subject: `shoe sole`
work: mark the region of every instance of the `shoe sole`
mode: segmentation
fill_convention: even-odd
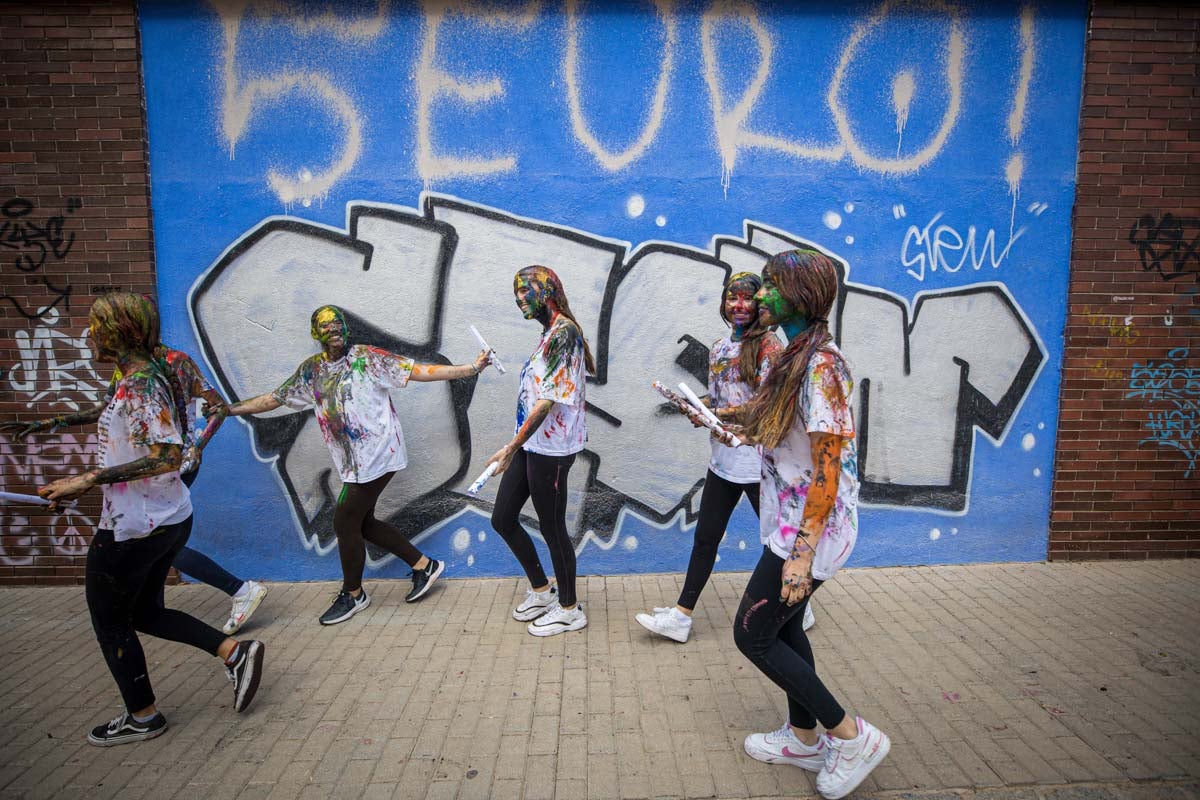
[[[89,732],[87,739],[89,743],[95,746],[104,747],[118,746],[124,744],[147,740],[155,738],[166,732],[168,726],[165,723],[161,728],[143,733],[126,735],[116,739],[97,739]]]
[[[405,598],[408,603],[414,602],[420,599],[427,594],[439,577],[443,574],[445,567],[445,561],[437,561],[437,567],[424,586],[419,593]]]
[[[806,619],[802,620],[802,630],[806,632],[814,627],[816,623],[815,616],[808,617],[806,609]]]
[[[679,643],[686,643],[690,634],[684,634],[682,638],[677,635],[659,629],[642,619],[643,614],[635,616],[635,620],[644,628],[652,633]]]
[[[789,765],[815,773],[819,773],[824,764],[823,758],[817,759],[817,763],[811,765],[796,759],[792,759],[785,756],[780,756],[753,749],[749,742],[745,740],[744,749],[747,755],[753,759],[764,763]]]
[[[529,622],[542,616],[549,611],[553,604],[545,606],[538,607],[522,612],[518,612],[515,608],[512,614],[513,618],[518,621],[525,622]]]
[[[249,607],[245,613],[241,622],[232,626],[227,623],[222,630],[225,634],[230,635],[237,632],[246,624],[265,598],[267,591],[265,586],[261,592],[257,592],[252,599]]]
[[[319,619],[319,623],[326,626],[338,624],[347,620],[359,612],[370,606],[371,602],[369,595],[366,601],[360,605],[353,606],[349,612],[340,617],[331,620]]]
[[[858,774],[854,775],[850,781],[833,793],[820,792],[821,796],[829,800],[840,800],[853,792],[882,761],[890,751],[890,738],[881,732],[882,742],[877,751],[877,755],[867,767]]]
[[[235,710],[240,713],[246,709],[253,700],[257,691],[261,677],[262,668],[265,652],[265,646],[257,640],[250,643],[247,657],[249,661],[248,678],[239,688],[235,700]]]
[[[542,637],[546,637],[582,629],[587,626],[586,618],[579,622],[563,626],[557,625],[553,627],[548,626],[540,627],[529,626],[528,631],[531,635]]]

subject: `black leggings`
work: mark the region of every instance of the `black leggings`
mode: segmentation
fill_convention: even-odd
[[[714,566],[719,545],[725,533],[729,520],[743,493],[747,496],[757,516],[759,512],[759,486],[758,482],[745,484],[732,482],[717,475],[710,469],[707,473],[700,503],[699,515],[694,533],[694,542],[682,590],[679,597],[678,606],[694,611],[700,595],[710,576]]]
[[[374,512],[379,496],[396,473],[388,473],[367,483],[345,483],[334,511],[333,526],[338,542],[339,555],[343,573],[343,589],[353,591],[361,588],[366,556],[366,542],[370,542],[399,557],[412,568],[424,556],[397,527],[375,518]]]
[[[799,728],[814,729],[818,720],[827,729],[835,727],[845,718],[845,712],[816,674],[813,652],[802,626],[804,611],[812,595],[792,607],[781,602],[783,560],[765,546],[763,552],[746,588],[734,622],[734,639],[739,650],[764,674],[786,692],[788,699],[789,723]],[[813,580],[814,592],[823,581]]]
[[[503,475],[491,518],[492,527],[502,536],[522,566],[532,587],[545,586],[548,582],[531,537],[520,523],[520,512],[527,499],[531,498],[538,518],[542,537],[550,552],[553,568],[558,584],[559,602],[566,607],[576,604],[576,557],[566,524],[566,506],[568,475],[576,455],[548,456],[519,449]]]
[[[185,546],[179,552],[173,565],[179,571],[197,580],[232,596],[240,590],[244,581],[230,573],[204,554]],[[181,474],[182,482],[190,489],[200,472],[198,467],[192,471]]]
[[[153,704],[155,697],[148,675],[145,656],[136,632],[191,645],[214,656],[226,638],[224,634],[183,612],[162,607],[159,600],[164,582],[174,559],[190,535],[192,520],[190,516],[185,521],[158,529],[145,538],[116,542],[112,530],[98,529],[88,549],[85,573],[85,595],[96,637],[128,711],[137,712]]]

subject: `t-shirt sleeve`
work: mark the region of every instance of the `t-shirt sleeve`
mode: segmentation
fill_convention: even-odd
[[[272,394],[275,400],[288,407],[300,410],[304,409],[315,404],[315,400],[312,382],[313,373],[312,368],[312,360],[310,359],[302,363],[293,374],[279,387]]]
[[[536,399],[545,399],[568,406],[578,405],[580,397],[579,382],[583,380],[583,366],[584,356],[583,341],[574,325],[561,323],[551,335],[538,357],[543,363],[537,373],[539,377],[535,385]]]
[[[180,381],[183,387],[189,394],[189,399],[200,398],[212,390],[212,386],[203,375],[193,360],[187,354],[182,354],[177,371],[180,377]]]
[[[141,387],[129,387],[122,400],[130,434],[131,444],[136,447],[149,447],[156,444],[183,444],[183,439],[176,423],[174,408],[169,391],[161,381],[147,377]]]
[[[818,352],[808,377],[807,396],[807,432],[812,433],[827,433],[852,439],[855,435],[850,399],[852,390],[852,383],[843,360],[831,354]]]
[[[387,388],[403,388],[409,380],[414,367],[414,361],[410,358],[398,355],[379,348],[369,346],[364,348],[368,374],[378,384]]]

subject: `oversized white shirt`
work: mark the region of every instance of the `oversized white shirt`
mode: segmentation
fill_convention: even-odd
[[[158,444],[183,444],[179,422],[168,384],[160,374],[148,367],[123,378],[117,383],[98,421],[98,444],[97,451],[99,466],[106,469],[135,461],[150,455],[150,446]],[[179,472],[175,471],[139,479],[102,485],[103,501],[99,528],[112,530],[116,541],[144,538],[157,528],[185,521],[192,513],[189,491],[180,478]]]
[[[742,343],[727,336],[715,342],[710,352],[708,380],[709,397],[712,409],[739,406],[747,402],[755,394],[752,386],[740,376],[739,365]],[[709,467],[716,475],[735,483],[747,484],[760,482],[761,460],[758,447],[747,445],[729,447],[714,435],[710,437],[711,453]],[[778,340],[771,332],[763,336],[760,348],[759,374],[764,381],[768,373],[770,361],[782,348]]]
[[[519,431],[538,400],[551,399],[555,404],[537,430],[523,445],[524,450],[545,455],[568,455],[582,451],[587,438],[586,419],[586,382],[583,338],[577,326],[564,316],[558,315],[542,335],[535,349],[521,370],[515,429]]]
[[[802,521],[804,507],[814,470],[809,433],[820,432],[842,437],[841,466],[837,495],[824,531],[819,540],[813,562],[813,578],[828,581],[850,556],[857,539],[857,506],[859,483],[856,442],[852,411],[853,382],[836,345],[830,342],[813,355],[803,387],[795,425],[777,448],[763,448],[760,496],[760,539],[778,556],[786,559],[790,554]]]
[[[414,366],[412,360],[375,347],[354,344],[337,361],[331,361],[322,353],[305,360],[291,377],[272,394],[276,400],[298,410],[313,406],[317,420],[335,466],[343,483],[366,483],[387,473],[405,469],[407,462],[403,433],[388,390],[406,386]]]

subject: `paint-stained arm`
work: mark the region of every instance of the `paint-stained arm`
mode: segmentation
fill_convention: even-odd
[[[419,363],[414,363],[409,380],[423,382],[442,381],[460,379],[477,375],[491,363],[489,357],[488,351],[482,351],[472,364],[456,365],[442,365]]]
[[[93,470],[70,478],[60,479],[40,488],[37,493],[42,497],[51,501],[51,510],[57,508],[57,501],[71,500],[78,497],[97,485],[118,483],[145,478],[178,470],[182,461],[182,446],[175,443],[156,443],[148,446],[149,452],[146,456],[127,463],[107,468]]]
[[[44,419],[29,422],[17,421],[0,422],[0,431],[15,431],[15,438],[20,440],[33,433],[47,432],[52,433],[62,427],[95,423],[101,415],[107,403],[101,402],[88,409]]]
[[[812,591],[812,567],[817,545],[825,529],[837,498],[841,469],[842,437],[834,434],[809,433],[814,470],[812,480],[806,496],[800,528],[790,554],[783,567],[781,599],[789,606],[799,602]]]
[[[507,469],[516,453],[524,444],[539,428],[554,406],[554,401],[546,399],[541,399],[536,401],[528,416],[511,441],[489,458],[485,466],[497,463],[497,474]]]
[[[239,416],[263,413],[280,408],[284,404],[278,398],[275,392],[268,392],[258,396],[227,406],[227,416]]]

